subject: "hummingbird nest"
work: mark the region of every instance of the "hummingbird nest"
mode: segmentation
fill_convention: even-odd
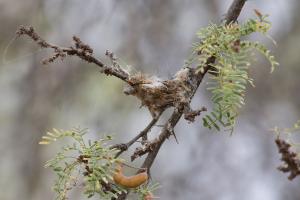
[[[204,108],[196,112],[191,110],[189,105],[193,94],[193,90],[197,82],[195,74],[195,69],[189,68],[187,67],[180,70],[176,73],[172,79],[166,80],[162,80],[154,76],[148,76],[144,74],[140,73],[130,76],[128,84],[124,89],[124,93],[127,95],[132,95],[136,97],[141,100],[141,106],[146,106],[149,110],[153,118],[156,118],[161,112],[170,107],[178,107],[183,104],[185,113],[190,117],[191,113],[195,113],[189,121],[194,121],[195,116],[200,114],[200,113]]]

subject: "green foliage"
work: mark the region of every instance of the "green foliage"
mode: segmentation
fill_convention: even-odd
[[[203,118],[203,125],[210,129],[214,128],[220,130],[220,125],[227,128],[232,131],[234,127],[239,110],[244,104],[244,99],[246,87],[249,82],[253,86],[253,80],[249,77],[248,70],[251,61],[249,57],[253,54],[253,50],[256,50],[266,57],[269,61],[271,65],[271,73],[278,64],[266,47],[258,42],[249,41],[242,38],[256,32],[266,35],[271,26],[270,22],[266,20],[266,16],[259,16],[257,20],[251,19],[241,25],[237,23],[225,24],[218,25],[212,24],[198,32],[198,37],[202,41],[194,45],[194,59],[197,63],[199,72],[203,72],[206,68],[206,64],[210,58],[214,58],[215,62],[211,66],[209,72],[213,74],[210,78],[208,90],[210,90],[212,94],[213,110]]]
[[[143,187],[140,187],[136,189],[136,193],[138,194],[139,199],[144,200],[148,194],[152,194],[152,192],[157,190],[160,186],[159,183],[152,183],[154,184],[149,184]]]
[[[106,135],[106,138],[91,142],[90,139],[87,143],[83,137],[88,131],[80,129],[66,130],[61,130],[53,129],[52,133],[47,131],[47,135],[42,137],[40,144],[49,144],[62,138],[69,137],[75,142],[71,145],[67,145],[63,146],[60,152],[52,159],[46,162],[45,166],[50,168],[58,175],[53,188],[57,195],[55,199],[62,200],[67,199],[68,192],[75,187],[83,187],[85,195],[89,198],[96,194],[100,195],[101,199],[108,199],[117,198],[117,194],[124,192],[127,194],[128,190],[113,183],[113,176],[115,172],[115,165],[120,162],[124,162],[120,159],[114,158],[117,152],[115,149],[111,149],[107,143],[112,140],[112,137]],[[131,190],[141,196],[143,195],[145,191],[149,191],[153,187],[144,186],[140,186],[142,187]]]
[[[77,185],[78,187],[81,180],[84,186],[84,193],[87,197],[91,197],[98,193],[103,199],[110,199],[118,194],[116,193],[126,192],[126,190],[109,183],[113,180],[112,176],[114,172],[114,168],[113,165],[120,160],[114,158],[116,150],[110,148],[105,144],[112,139],[108,136],[104,139],[92,142],[91,141],[85,142],[83,137],[86,133],[86,130],[77,129],[69,130],[61,130],[53,129],[53,132],[48,132],[47,136],[43,136],[40,144],[48,144],[62,138],[69,137],[76,141],[71,145],[67,145],[63,146],[61,151],[52,159],[48,161],[45,166],[53,169],[57,176],[53,189],[57,194],[56,199],[61,200],[67,199],[67,192]],[[106,187],[112,187],[112,191],[106,191]]]

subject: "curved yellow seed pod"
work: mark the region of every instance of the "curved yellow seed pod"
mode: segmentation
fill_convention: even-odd
[[[115,183],[126,188],[135,188],[141,185],[147,181],[148,179],[148,174],[145,172],[140,173],[136,175],[130,176],[126,176],[123,174],[122,167],[121,165],[118,165],[116,169],[116,172],[113,177]]]

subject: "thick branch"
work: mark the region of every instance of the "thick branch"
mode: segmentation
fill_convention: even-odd
[[[229,8],[229,9],[226,15],[225,20],[227,24],[230,23],[237,21],[238,16],[239,16],[242,9],[246,1],[247,0],[234,0],[230,7]]]
[[[175,110],[165,125],[161,132],[159,136],[159,139],[155,141],[157,143],[156,144],[148,154],[143,164],[142,163],[142,168],[148,168],[148,172],[151,167],[160,149],[160,148],[164,142],[170,135],[169,127],[174,128],[179,120],[183,114],[183,109],[175,109]],[[242,8],[247,0],[234,0],[230,7],[228,11],[225,19],[227,24],[236,21],[240,13]],[[215,59],[213,57],[209,59],[208,60],[203,72],[198,74],[196,73],[194,74],[197,79],[197,83],[195,87],[193,89],[193,96],[198,88],[208,70],[212,67],[211,66],[210,64],[214,63]]]
[[[175,110],[167,122],[164,126],[157,140],[155,145],[152,150],[153,151],[150,151],[143,164],[141,168],[145,168],[150,169],[160,149],[160,148],[166,139],[169,138],[172,133],[170,130],[170,127],[174,128],[176,124],[177,124],[181,117],[183,113],[183,108],[177,108],[179,109],[175,109]]]

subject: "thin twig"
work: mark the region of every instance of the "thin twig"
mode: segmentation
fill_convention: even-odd
[[[140,138],[145,138],[145,137],[151,129],[156,123],[159,119],[162,113],[160,113],[157,117],[153,118],[149,124],[148,124],[144,130],[143,130],[137,135],[128,142],[124,144],[125,143],[113,145],[111,148],[119,149],[120,150],[116,155],[116,157],[118,157],[125,151]]]
[[[101,68],[101,73],[108,75],[114,76],[130,84],[128,81],[130,75],[116,63],[116,59],[113,59],[112,66],[108,66],[98,59],[93,56],[93,49],[88,45],[82,42],[79,37],[73,36],[74,46],[68,48],[64,47],[60,47],[58,46],[47,42],[35,32],[34,28],[30,26],[30,27],[21,26],[16,33],[18,37],[25,35],[29,36],[32,40],[36,42],[41,48],[49,48],[53,49],[54,53],[52,56],[42,61],[43,64],[48,64],[53,62],[59,58],[64,59],[68,55],[73,56],[75,55],[85,61],[89,63],[93,63],[97,65],[97,66]],[[109,56],[114,54],[107,51],[105,54]]]
[[[150,171],[150,169],[156,157],[158,152],[159,152],[160,148],[164,142],[171,134],[168,128],[171,127],[173,127],[174,128],[177,123],[180,119],[183,114],[183,113],[182,109],[175,109],[175,110],[169,119],[164,126],[159,135],[158,140],[155,140],[155,144],[153,148],[148,150],[149,152],[146,158],[141,167],[142,168],[148,168],[148,171]],[[147,153],[146,151],[145,153]]]

